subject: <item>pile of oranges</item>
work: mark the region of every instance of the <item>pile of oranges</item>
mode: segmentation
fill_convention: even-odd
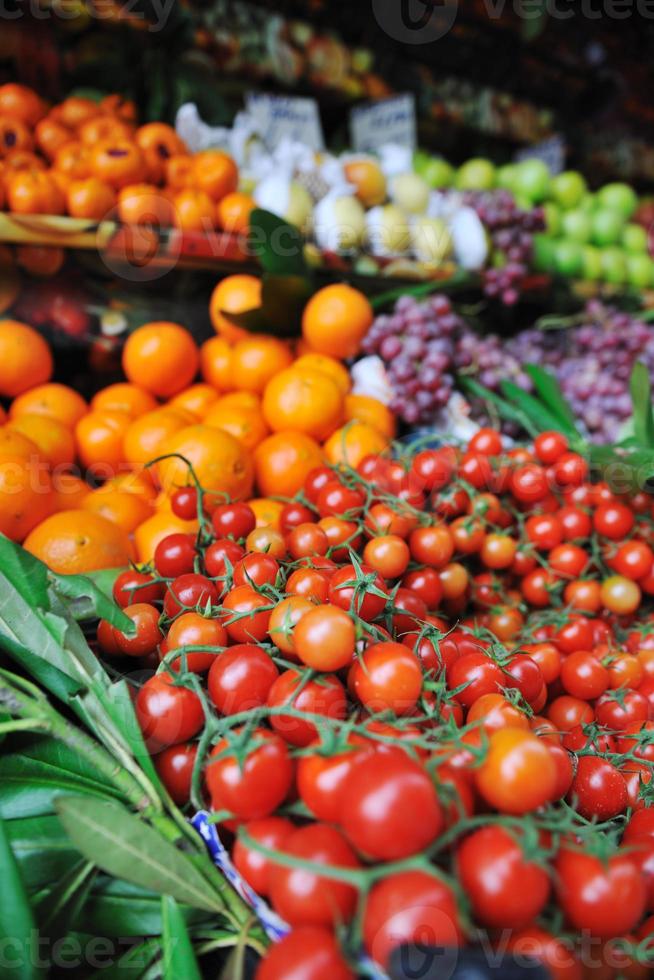
[[[343,353],[354,353],[373,316],[366,298],[349,286],[338,284],[323,288],[309,301],[304,314],[304,337],[296,342],[238,332],[221,313],[225,299],[259,287],[240,275],[219,282],[210,313],[218,333],[199,348],[189,330],[173,322],[150,322],[129,335],[123,351],[124,380],[98,391],[88,404],[76,390],[51,380],[54,360],[45,339],[28,325],[12,320],[0,320],[0,395],[8,405],[0,424],[0,530],[63,574],[125,565],[131,560],[149,562],[160,539],[177,531],[194,531],[196,523],[180,519],[171,509],[171,493],[197,479],[217,505],[227,499],[249,501],[260,527],[278,528],[283,503],[301,488],[308,473],[323,462],[357,464],[367,455],[384,452],[394,434],[394,415],[374,398],[351,394],[348,368],[332,354],[336,337]]]
[[[13,213],[63,215],[92,220],[117,217],[125,223],[178,227],[186,231],[207,231],[217,227],[237,234],[246,230],[254,203],[249,196],[238,191],[238,170],[230,155],[214,149],[192,154],[171,126],[158,121],[138,126],[134,104],[118,95],[108,95],[99,102],[72,95],[56,106],[48,106],[33,90],[13,82],[0,86],[0,206]]]

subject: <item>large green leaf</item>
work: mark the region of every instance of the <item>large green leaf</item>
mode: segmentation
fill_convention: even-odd
[[[70,838],[83,855],[94,862],[105,872],[161,894],[168,894],[195,908],[221,911],[224,907],[221,898],[211,887],[188,856],[120,804],[109,801],[82,797],[65,797],[56,801],[56,810]]]
[[[502,418],[514,422],[534,437],[541,430],[532,423],[530,416],[507,400],[479,383],[474,379],[464,376],[459,376],[458,381],[463,390],[473,396],[480,398],[489,403]]]
[[[259,261],[264,272],[274,275],[308,277],[308,269],[304,255],[304,240],[298,229],[270,212],[255,207],[250,216],[250,246],[254,254]]]
[[[522,389],[512,382],[504,380],[500,384],[503,394],[529,418],[532,426],[538,432],[550,429],[561,430],[561,425],[557,417],[537,398]]]
[[[0,938],[2,942],[3,953],[2,974],[3,980],[32,980],[40,975],[40,971],[36,969],[32,941],[36,933],[35,920],[28,900],[24,883],[5,828],[4,822],[0,819],[0,907],[3,911],[0,915]]]
[[[114,601],[111,594],[114,581],[123,569],[108,569],[89,575],[51,575],[56,591],[61,595],[71,600],[70,609],[75,618],[81,620],[99,618],[105,619],[122,632],[131,633],[135,632],[134,624]]]
[[[633,422],[635,442],[641,447],[654,448],[654,418],[652,410],[652,401],[651,384],[648,370],[645,364],[639,361],[634,364],[630,379],[630,390],[633,407]]]
[[[160,935],[163,930],[161,897],[153,892],[125,881],[99,875],[83,907],[79,910],[75,924],[77,930],[93,934],[112,936],[131,936]],[[183,905],[178,908],[188,927],[207,926],[215,925],[215,914]]]
[[[50,887],[64,876],[80,860],[80,855],[65,832],[57,816],[52,815],[5,821],[5,830],[10,842],[26,888],[31,893]]]
[[[558,428],[567,435],[576,438],[581,438],[580,434],[577,429],[574,413],[563,395],[557,379],[549,372],[534,364],[526,364],[525,370],[532,380],[537,391],[545,406],[559,422]]]
[[[104,703],[106,709],[114,723],[118,727],[129,750],[160,795],[165,793],[151,756],[146,747],[141,730],[136,717],[133,701],[126,680],[121,680],[112,684],[107,693]]]
[[[121,797],[115,787],[105,781],[92,764],[86,761],[85,757],[52,738],[40,737],[21,742],[20,750],[0,755],[0,816],[6,819],[41,816],[53,812],[53,803],[56,796],[66,792],[73,794],[87,793],[97,796]]]
[[[178,980],[181,976],[186,980],[202,980],[192,943],[181,911],[175,899],[171,896],[163,896],[161,900],[162,906],[163,932],[163,974],[164,980]]]

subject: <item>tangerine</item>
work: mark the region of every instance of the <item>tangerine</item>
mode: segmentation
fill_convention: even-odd
[[[96,513],[122,528],[126,532],[130,534],[142,523],[152,516],[153,510],[152,506],[136,494],[117,489],[108,483],[93,491],[85,497],[81,505],[83,509]]]
[[[0,427],[0,456],[13,456],[20,457],[26,460],[34,459],[39,460],[39,451],[37,446],[32,439],[21,433],[6,426]]]
[[[368,455],[377,455],[383,453],[388,447],[389,440],[379,430],[364,422],[353,421],[336,430],[325,443],[324,448],[328,461],[335,465],[345,465],[356,468],[363,458]]]
[[[236,389],[257,392],[262,392],[273,377],[291,365],[294,360],[287,344],[275,337],[264,335],[252,335],[238,341],[233,348],[231,366],[233,385]]]
[[[199,364],[199,353],[192,335],[183,327],[175,323],[163,321],[154,321],[141,326],[129,336],[124,346],[122,358],[123,369],[128,379],[160,397],[167,398],[172,397],[190,384],[196,375]]]
[[[15,455],[5,451],[4,446],[0,452],[0,532],[14,541],[22,542],[34,527],[47,518],[52,511],[53,499],[51,477],[34,454],[28,459],[20,455]]]
[[[217,222],[220,228],[228,233],[245,234],[249,231],[250,217],[252,211],[256,206],[252,196],[235,191],[224,196],[218,203],[216,208]]]
[[[17,150],[22,150],[31,151],[34,146],[34,142],[30,130],[27,125],[18,119],[7,116],[0,115],[0,158]]]
[[[89,149],[79,142],[75,141],[66,144],[58,150],[53,163],[53,170],[66,176],[72,180],[84,180],[91,176],[91,161]],[[101,182],[107,187],[106,182]]]
[[[19,321],[3,318],[0,322],[0,395],[13,398],[34,387],[49,381],[53,371],[53,359],[48,345],[41,335],[31,327]]]
[[[38,414],[23,414],[8,423],[7,428],[31,439],[37,447],[40,456],[52,467],[69,467],[75,459],[75,440],[70,429],[60,421],[54,418]]]
[[[249,336],[247,331],[231,322],[224,314],[239,314],[257,308],[261,305],[261,280],[257,277],[246,274],[237,274],[226,277],[217,284],[211,296],[209,306],[209,315],[215,331],[230,341],[235,341]]]
[[[165,163],[165,182],[171,190],[180,191],[193,186],[193,157],[189,154],[185,153],[183,154],[176,154],[169,158]]]
[[[77,129],[77,135],[80,141],[86,146],[93,147],[102,141],[111,140],[133,140],[133,127],[127,123],[105,114],[100,114],[85,120]]]
[[[137,119],[137,108],[135,103],[131,100],[118,93],[112,93],[102,98],[97,108],[102,112],[115,116],[129,123],[136,123]]]
[[[9,211],[24,214],[62,214],[65,209],[65,200],[64,195],[54,178],[47,172],[30,169],[14,171],[8,179],[6,188]]]
[[[265,496],[273,496],[292,497],[301,489],[309,472],[324,462],[323,452],[315,440],[303,432],[275,432],[258,445],[254,451],[254,461],[256,482],[259,492]]]
[[[58,105],[51,110],[49,114],[51,118],[74,130],[87,120],[97,116],[99,111],[98,105],[91,99],[79,96],[69,96]]]
[[[212,385],[204,383],[196,383],[173,397],[168,403],[171,408],[187,413],[197,420],[202,420],[218,398],[218,393]]]
[[[107,218],[116,206],[116,194],[109,184],[95,177],[88,177],[83,179],[71,181],[66,190],[66,208],[69,216],[99,221]]]
[[[204,342],[200,350],[200,368],[203,379],[214,388],[223,391],[229,391],[233,386],[231,369],[232,359],[232,348],[229,342],[222,336],[215,336]]]
[[[103,410],[104,411],[91,411],[78,422],[75,428],[78,458],[83,466],[94,471],[94,475],[107,479],[114,475],[124,461],[123,443],[131,421],[130,417],[123,412]]]
[[[95,394],[90,403],[91,410],[101,412],[105,411],[126,413],[132,420],[158,408],[158,404],[155,398],[147,391],[138,385],[127,382],[117,382],[106,387]]]
[[[173,204],[167,194],[152,184],[140,183],[123,187],[118,193],[118,213],[120,220],[128,224],[159,226],[169,226],[173,224],[174,214]]]
[[[0,115],[6,115],[20,120],[30,127],[34,127],[45,114],[46,110],[45,104],[35,91],[28,87],[18,83],[9,82],[0,86]]]
[[[178,135],[173,127],[161,122],[152,122],[142,126],[137,130],[134,139],[145,157],[149,179],[159,183],[164,177],[168,160],[174,156],[187,153],[187,148],[185,143]]]
[[[221,151],[209,149],[197,153],[193,158],[193,171],[194,185],[205,192],[213,200],[217,202],[237,189],[238,183],[238,170],[234,161],[229,155]]]
[[[145,160],[139,147],[129,139],[110,139],[100,142],[91,148],[89,160],[92,173],[115,189],[118,190],[130,184],[138,183],[144,179],[146,168]]]
[[[54,418],[71,429],[87,411],[88,407],[82,396],[71,387],[54,382],[32,388],[19,396],[12,403],[10,409],[10,418],[15,419],[24,414],[39,415]]]
[[[189,463],[204,490],[226,495],[230,499],[244,499],[252,494],[253,467],[250,455],[234,437],[225,432],[209,426],[197,424],[183,429],[171,438],[166,448],[169,453],[178,455],[162,460],[157,470],[162,486],[169,493],[176,487],[186,486],[190,481]]]
[[[153,559],[157,545],[165,538],[173,533],[196,534],[198,526],[197,521],[185,521],[177,517],[170,511],[163,511],[154,514],[135,529],[134,536],[135,548],[138,562],[142,564],[150,563]]]
[[[373,322],[374,316],[371,305],[364,294],[346,284],[333,284],[322,288],[310,299],[304,310],[302,320],[302,330],[304,338],[312,350],[338,358],[348,358],[356,356],[360,349],[361,342]]]
[[[139,417],[131,423],[125,434],[123,447],[125,459],[133,467],[137,468],[142,467],[165,452],[171,438],[188,425],[188,420],[181,414],[169,407],[163,407]]]
[[[24,548],[49,566],[53,572],[64,574],[76,574],[107,568],[126,567],[133,555],[131,544],[125,530],[98,514],[82,509],[64,511],[51,515],[34,528],[24,541]]]
[[[393,439],[396,433],[396,420],[394,415],[384,403],[372,397],[359,394],[348,394],[345,398],[345,422],[355,420],[363,422],[375,428],[388,439]]]
[[[32,276],[48,278],[58,273],[61,269],[65,260],[65,249],[54,246],[30,245],[17,246],[16,253],[17,264]]]
[[[187,187],[176,192],[173,198],[173,224],[184,231],[210,231],[214,225],[214,217],[215,205],[209,196],[203,191]]]
[[[91,487],[82,479],[78,476],[66,471],[58,471],[52,474],[52,512],[81,508],[84,500],[91,492]]]
[[[67,127],[55,120],[45,117],[36,126],[34,132],[35,141],[38,148],[49,161],[53,160],[58,152],[61,148],[75,139],[73,132]]]
[[[351,382],[349,372],[342,362],[336,358],[326,355],[313,352],[309,352],[303,354],[297,358],[293,365],[295,369],[300,370],[306,369],[320,371],[330,376],[340,389],[343,395],[347,395],[351,387]]]
[[[263,397],[263,414],[267,423],[273,431],[291,430],[305,433],[320,441],[325,439],[343,422],[343,396],[335,381],[323,372],[306,369],[299,371],[292,367],[276,374],[267,385]]]
[[[211,407],[204,419],[205,424],[228,433],[238,440],[247,450],[252,450],[265,438],[269,435],[270,431],[266,423],[260,408],[235,405],[224,405],[221,399]]]

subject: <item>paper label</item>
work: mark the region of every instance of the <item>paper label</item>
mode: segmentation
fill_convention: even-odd
[[[414,150],[417,143],[417,134],[415,100],[411,93],[389,99],[353,107],[350,114],[351,143],[355,152],[376,152],[382,145],[395,144]]]
[[[514,155],[517,162],[529,159],[541,159],[547,166],[553,176],[562,172],[565,168],[566,147],[563,137],[559,135],[555,135],[545,140],[520,150]]]
[[[263,138],[268,148],[272,150],[285,138],[296,142],[300,142],[317,151],[324,149],[324,138],[317,104],[315,100],[308,98],[300,98],[272,95],[261,93],[248,93],[246,100],[247,111],[254,117],[261,127]]]

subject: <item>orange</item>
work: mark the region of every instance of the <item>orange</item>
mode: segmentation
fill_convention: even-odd
[[[153,511],[152,506],[143,500],[136,494],[115,489],[111,484],[106,484],[85,497],[81,508],[100,515],[120,527],[129,534],[152,515]]]
[[[378,163],[374,160],[363,158],[347,161],[343,168],[345,179],[356,188],[356,195],[365,207],[369,208],[382,203],[386,197],[386,179]]]
[[[53,467],[66,467],[71,466],[75,458],[75,440],[70,429],[61,422],[53,418],[36,414],[24,414],[10,421],[7,426],[11,430],[20,433],[33,441],[38,448],[40,456],[44,459]]]
[[[69,128],[60,123],[55,120],[45,117],[36,126],[34,132],[36,144],[39,149],[48,160],[52,161],[61,147],[75,140],[75,135]]]
[[[133,128],[129,124],[108,115],[99,114],[88,119],[77,128],[77,135],[80,141],[87,146],[92,147],[105,140],[131,140],[133,136]]]
[[[362,340],[373,322],[374,316],[371,305],[363,293],[345,284],[332,284],[321,289],[310,299],[303,312],[302,323],[303,336],[312,350],[338,358],[353,358],[359,351]]]
[[[214,289],[210,299],[209,308],[210,319],[216,332],[220,334],[228,340],[233,341],[247,337],[247,331],[230,322],[222,313],[238,314],[257,308],[261,305],[261,280],[257,277],[246,274],[235,274],[227,277],[219,282]]]
[[[230,390],[233,386],[231,370],[232,354],[232,347],[224,337],[217,336],[205,341],[200,350],[200,367],[202,376],[206,382],[219,390],[226,391]]]
[[[166,459],[159,464],[158,473],[163,488],[170,492],[176,487],[188,485],[190,473],[187,463],[191,465],[200,484],[206,490],[224,494],[231,499],[243,499],[251,495],[253,480],[253,467],[250,455],[237,440],[227,433],[205,425],[193,425],[182,430],[171,438],[166,448],[166,452],[179,454],[183,459],[177,457]]]
[[[248,504],[255,514],[256,522],[256,527],[270,527],[277,531],[281,531],[281,514],[285,505],[280,501],[269,498],[255,498],[248,501]]]
[[[14,172],[29,170],[38,170],[43,171],[47,170],[47,166],[44,160],[35,153],[27,150],[14,150],[7,154],[2,162],[5,173],[5,180]]]
[[[112,93],[102,98],[98,105],[98,109],[102,112],[115,116],[127,122],[136,123],[137,119],[137,109],[135,103],[131,100],[118,93]]]
[[[90,148],[89,160],[92,173],[116,189],[142,181],[145,177],[146,165],[142,152],[137,145],[130,140],[117,138],[103,141]]]
[[[29,128],[21,120],[10,117],[0,115],[0,158],[17,150],[32,150],[34,145],[31,133]]]
[[[187,412],[197,419],[202,419],[218,398],[218,393],[214,387],[205,383],[196,383],[175,396],[168,403],[171,408]]]
[[[277,374],[290,366],[293,360],[288,345],[275,337],[264,335],[253,335],[238,341],[233,348],[231,368],[234,388],[262,393],[270,380]]]
[[[243,234],[249,232],[250,214],[256,205],[252,197],[246,194],[235,191],[223,197],[218,203],[216,210],[218,226],[228,233]]]
[[[176,154],[169,158],[165,163],[165,181],[170,190],[179,191],[192,187],[193,181],[193,157],[189,154],[185,153],[183,154]]]
[[[129,416],[121,412],[104,410],[90,412],[79,421],[75,429],[75,435],[79,460],[85,468],[93,468],[95,477],[107,479],[115,475],[117,470],[124,461],[123,442],[131,421]]]
[[[165,175],[166,162],[173,156],[187,153],[187,148],[184,142],[178,135],[173,127],[161,122],[153,122],[144,125],[137,129],[134,137],[146,160],[149,179],[159,183]]]
[[[202,231],[207,232],[213,230],[214,224],[215,204],[205,192],[191,188],[186,188],[175,193],[172,203],[174,225],[184,231]]]
[[[117,382],[99,391],[93,396],[90,406],[93,411],[100,411],[123,412],[133,419],[152,411],[159,407],[156,399],[147,391],[137,385],[126,382]]]
[[[254,449],[262,440],[268,436],[270,431],[266,423],[260,408],[230,405],[224,405],[217,402],[209,411],[203,420],[205,424],[228,433],[238,440],[248,450]]]
[[[124,437],[124,451],[125,459],[134,467],[141,467],[162,454],[167,450],[170,439],[179,431],[187,427],[188,423],[184,416],[171,409],[163,407],[152,412],[147,413],[131,423]]]
[[[212,408],[219,405],[222,407],[243,407],[251,409],[261,409],[261,398],[257,393],[250,391],[233,391],[221,396]]]
[[[0,456],[18,456],[26,460],[32,459],[36,460],[40,459],[39,449],[32,439],[21,433],[6,426],[0,427]]]
[[[7,182],[7,202],[10,211],[23,214],[62,214],[65,207],[65,198],[57,183],[49,173],[32,170],[21,170],[13,173]]]
[[[345,398],[345,421],[357,420],[365,423],[377,429],[384,436],[389,439],[393,439],[396,433],[396,420],[394,415],[387,406],[377,399],[369,396],[356,394],[348,394]]]
[[[65,252],[63,248],[53,246],[31,245],[17,246],[16,253],[17,264],[29,274],[35,277],[50,277],[59,272],[65,262]]]
[[[273,434],[257,446],[254,452],[255,475],[257,488],[263,496],[272,496],[291,497],[300,490],[310,470],[322,464],[325,459],[320,446],[312,437],[300,432],[280,432]]]
[[[236,190],[238,183],[238,170],[232,158],[227,154],[221,151],[208,149],[195,154],[193,158],[193,170],[194,186],[205,192],[213,201],[219,201],[228,194]]]
[[[389,439],[376,429],[364,422],[354,421],[335,431],[325,443],[324,448],[328,461],[333,464],[346,464],[355,469],[366,455],[383,453],[388,447]]]
[[[32,529],[51,514],[54,501],[50,474],[45,470],[43,464],[34,457],[28,460],[19,455],[13,455],[3,450],[0,455],[0,533],[4,534],[12,540],[22,542]]]
[[[91,161],[89,148],[77,141],[64,145],[56,154],[53,164],[54,170],[63,174],[74,180],[84,180],[91,176]]]
[[[154,321],[141,326],[128,337],[123,350],[122,360],[123,370],[129,381],[140,385],[153,394],[163,398],[170,398],[186,387],[193,381],[199,366],[199,352],[192,335],[183,327],[175,323],[163,321]]]
[[[3,318],[0,322],[0,396],[13,398],[34,387],[49,381],[53,371],[53,359],[48,345],[41,335],[31,327],[21,322]]]
[[[71,387],[53,382],[33,388],[19,396],[14,400],[10,408],[10,417],[14,419],[25,414],[46,416],[57,420],[71,429],[87,411],[88,407],[82,396]]]
[[[337,385],[341,391],[343,395],[347,394],[351,387],[351,381],[349,373],[344,364],[338,359],[325,355],[313,352],[309,352],[298,357],[294,363],[294,368],[300,370],[304,369],[315,370],[328,374]]]
[[[86,178],[72,181],[66,190],[66,206],[68,214],[73,217],[95,220],[102,220],[110,217],[116,205],[116,195],[112,187],[107,183],[95,177]]]
[[[195,533],[198,527],[197,522],[183,521],[170,512],[159,512],[150,517],[134,531],[134,540],[138,562],[144,564],[151,562],[158,543],[170,534],[179,533]]]
[[[263,400],[263,413],[267,423],[273,431],[289,430],[303,432],[322,442],[343,422],[343,395],[335,382],[325,373],[308,369],[298,371],[292,367],[275,375],[265,389]]]
[[[53,512],[82,508],[84,499],[91,493],[91,488],[84,480],[70,472],[58,471],[52,475],[53,498],[52,505]]]
[[[118,212],[120,220],[126,223],[131,224],[158,226],[170,226],[173,222],[174,211],[172,202],[166,193],[152,184],[144,183],[136,183],[122,188],[118,195]]]
[[[64,574],[83,573],[104,568],[117,568],[127,566],[133,554],[128,536],[124,530],[98,514],[81,509],[58,512],[47,518],[30,533],[24,543],[25,549],[47,564],[55,572]]]
[[[79,96],[70,96],[50,111],[50,117],[63,124],[71,128],[76,128],[81,125],[87,120],[96,117],[99,113],[99,106],[93,100]]]
[[[104,484],[105,488],[111,487],[115,490],[132,494],[138,497],[144,502],[153,505],[157,495],[153,482],[148,470],[126,472],[112,478]]]
[[[0,114],[7,115],[20,120],[32,128],[45,115],[46,107],[41,98],[29,87],[16,83],[10,82],[0,86]]]

